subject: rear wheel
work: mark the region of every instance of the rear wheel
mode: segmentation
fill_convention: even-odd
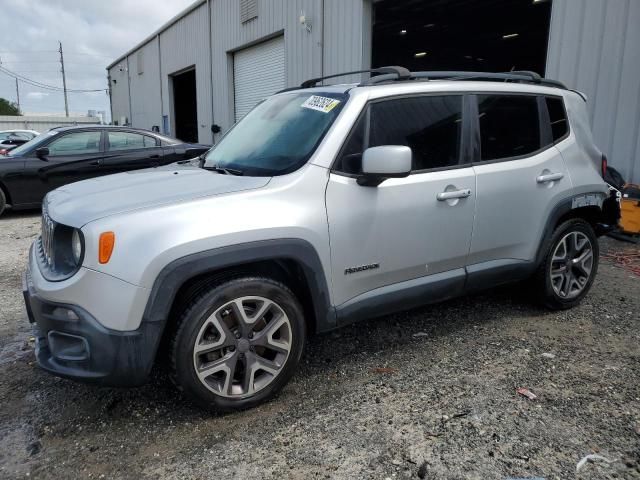
[[[172,343],[172,376],[176,385],[195,401],[201,405],[219,410],[232,410],[252,407],[272,397],[284,386],[293,374],[301,358],[306,334],[302,308],[294,295],[285,285],[267,278],[240,278],[215,286],[192,301],[184,310]]]
[[[536,285],[541,301],[548,307],[554,309],[564,309],[572,307],[578,304],[590,290],[597,272],[599,255],[599,247],[597,238],[590,224],[581,219],[572,219],[562,224],[556,229],[547,245],[547,254],[536,275]]]

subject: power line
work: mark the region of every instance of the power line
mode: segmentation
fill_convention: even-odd
[[[96,54],[85,53],[75,52],[67,52],[67,55],[81,55],[95,57],[105,58],[109,59],[113,59],[115,57],[113,56],[102,55]]]
[[[47,84],[34,80],[12,71],[7,69],[0,65],[0,72],[17,79],[23,82],[36,87],[48,90],[57,91],[59,92],[64,91],[64,88],[52,85]],[[101,89],[67,89],[68,92],[75,93],[81,93],[100,92],[108,90],[103,88]]]
[[[13,51],[9,50],[1,50],[0,54],[10,54],[17,53],[21,54],[50,53],[58,53],[57,50],[22,50]],[[112,56],[96,54],[83,52],[69,51],[65,53],[68,55],[78,55],[98,57],[107,58],[112,58]]]
[[[31,50],[29,51],[0,51],[0,54],[9,53],[57,53],[57,51],[55,50]]]
[[[3,60],[1,64],[31,64],[54,63],[59,63],[59,60],[43,60],[21,61],[10,61],[12,60],[7,61]],[[86,65],[86,62],[64,62],[67,64]],[[96,66],[103,68],[102,66],[93,64]]]

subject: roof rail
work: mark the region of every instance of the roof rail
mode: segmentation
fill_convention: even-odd
[[[528,83],[536,84],[558,88],[567,89],[567,87],[559,81],[547,79],[534,72],[528,71],[516,71],[500,73],[463,71],[423,71],[419,72],[411,72],[409,78],[404,78],[407,80],[480,80]],[[394,81],[399,79],[389,75],[380,75],[369,79],[361,83],[360,86],[373,85],[385,82]]]
[[[399,66],[388,66],[372,69],[362,70],[347,72],[310,79],[305,81],[300,86],[300,88],[308,88],[315,87],[317,83],[323,80],[354,74],[367,73],[387,74],[392,75],[395,80],[408,80],[411,76],[411,72],[406,68]]]
[[[469,80],[513,82],[535,84],[564,89],[568,89],[564,84],[558,81],[544,78],[535,72],[531,71],[491,72],[459,71],[424,71],[412,72],[402,66],[386,66],[373,69],[345,72],[306,80],[298,87],[287,88],[277,93],[304,88],[315,87],[318,83],[324,80],[349,75],[365,73],[378,74],[362,82],[357,86],[367,86],[390,82],[418,80],[426,81],[431,80]]]

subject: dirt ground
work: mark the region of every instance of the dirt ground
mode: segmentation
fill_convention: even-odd
[[[275,400],[251,411],[217,416],[207,414],[186,403],[159,372],[147,386],[130,390],[92,387],[53,377],[36,368],[21,292],[21,278],[28,248],[39,232],[38,214],[8,214],[0,219],[0,478],[273,478],[574,479],[640,479],[640,278],[604,259],[595,284],[582,306],[566,312],[550,312],[530,304],[519,285],[359,324],[311,339],[298,374]],[[638,247],[607,239],[600,242],[606,251],[637,251]],[[607,458],[588,462],[576,473],[577,462],[590,453]],[[525,386],[538,397],[532,401],[515,392]]]

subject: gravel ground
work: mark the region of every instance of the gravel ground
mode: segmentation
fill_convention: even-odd
[[[603,261],[593,290],[578,309],[553,313],[533,306],[516,286],[362,323],[311,339],[298,374],[275,400],[254,410],[213,417],[186,403],[159,372],[147,386],[128,390],[91,387],[52,377],[36,368],[20,288],[28,247],[39,231],[39,216],[32,214],[9,214],[0,219],[0,478],[358,478],[495,479],[540,477],[546,479],[640,479],[640,277]],[[601,245],[608,251],[635,250],[639,247],[607,239]],[[608,459],[588,462],[576,473],[577,462],[586,455],[596,453]],[[524,386],[538,396],[531,401],[515,392]]]

